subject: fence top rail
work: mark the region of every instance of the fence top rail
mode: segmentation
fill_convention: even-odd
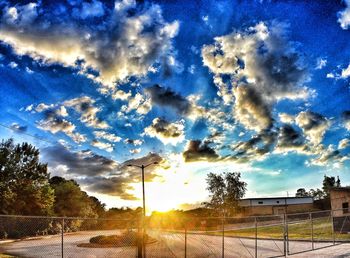
[[[188,220],[199,219],[206,220],[204,219],[211,220],[224,220],[233,219],[238,220],[249,219],[253,221],[257,219],[264,218],[277,218],[275,219],[291,216],[313,214],[329,212],[332,213],[336,211],[344,211],[344,210],[348,211],[350,209],[336,209],[332,210],[322,210],[305,212],[293,213],[280,214],[272,215],[258,215],[254,216],[236,217],[230,216],[232,217],[220,216],[206,217],[202,216],[186,217],[183,218],[184,221]],[[139,221],[139,218],[105,218],[79,217],[75,217],[53,216],[48,216],[26,215],[22,215],[4,214],[0,214],[0,218],[30,218],[52,219],[83,220],[94,220],[117,221],[135,221],[135,222]]]
[[[0,219],[1,217],[10,218],[26,218],[31,219],[29,218],[36,219],[54,219],[77,220],[96,220],[115,221],[138,221],[138,219],[126,219],[110,218],[100,218],[82,217],[72,217],[54,216],[41,216],[23,215],[16,215],[4,214],[0,214]]]

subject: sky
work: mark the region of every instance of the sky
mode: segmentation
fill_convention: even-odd
[[[197,206],[208,199],[206,177],[208,173],[240,172],[244,181],[248,183],[246,197],[293,196],[298,188],[320,188],[324,175],[339,176],[343,185],[350,185],[350,39],[350,1],[215,1],[143,1],[129,0],[115,1],[83,0],[50,1],[17,1],[0,0],[0,132],[2,139],[14,138],[17,143],[28,141],[40,149],[41,161],[47,163],[50,174],[76,180],[84,190],[98,198],[109,207],[141,207],[141,184],[140,169],[127,164],[144,165],[159,162],[145,169],[147,210],[189,209]]]

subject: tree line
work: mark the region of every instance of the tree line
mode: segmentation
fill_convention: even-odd
[[[97,198],[90,196],[82,190],[77,182],[73,180],[67,180],[61,177],[54,176],[50,178],[50,174],[48,173],[47,164],[39,162],[39,150],[27,143],[15,144],[12,138],[8,140],[3,140],[0,144],[0,214],[17,215],[63,216],[72,217],[89,217],[96,218],[100,216],[104,213],[105,209],[104,205]]]

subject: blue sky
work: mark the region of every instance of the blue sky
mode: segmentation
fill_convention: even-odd
[[[311,188],[320,187],[324,174],[340,177],[344,185],[350,184],[349,168],[350,164],[350,94],[349,89],[350,65],[350,1],[138,1],[128,0],[112,2],[71,0],[63,1],[2,1],[0,7],[0,107],[3,111],[0,120],[1,138],[13,137],[17,142],[29,141],[41,150],[42,162],[48,162],[50,174],[76,179],[88,193],[96,196],[109,206],[140,206],[140,170],[126,166],[132,163],[137,165],[158,161],[160,165],[147,168],[146,185],[149,209],[193,208],[207,198],[205,179],[208,172],[224,172],[239,171],[248,185],[247,197],[291,195],[300,187]]]

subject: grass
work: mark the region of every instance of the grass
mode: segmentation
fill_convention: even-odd
[[[307,220],[301,221],[288,223],[288,236],[290,240],[311,240],[311,221]],[[315,241],[333,241],[332,225],[331,220],[323,218],[313,219],[313,235]],[[281,224],[277,225],[265,226],[258,226],[257,234],[258,238],[267,239],[283,239],[283,234],[284,226]],[[233,230],[225,230],[225,236],[240,237],[248,237],[255,238],[255,227],[250,227],[252,228],[248,228]],[[335,236],[336,240],[350,240],[350,234],[341,234],[336,231]],[[219,235],[223,234],[220,232],[208,232],[208,234]]]

